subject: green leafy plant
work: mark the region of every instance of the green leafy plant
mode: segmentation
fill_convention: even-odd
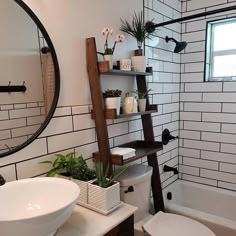
[[[87,181],[92,179],[95,178],[95,173],[93,170],[89,169],[87,165],[85,160],[84,160],[82,155],[78,156],[77,156],[73,153],[69,153],[65,155],[59,154],[54,155],[57,157],[54,161],[45,161],[40,163],[48,164],[52,165],[52,169],[47,173],[47,176],[50,177],[60,174],[68,177],[72,177],[80,180]]]
[[[132,20],[132,22],[130,23],[126,20],[121,19],[122,26],[121,24],[120,29],[120,30],[134,37],[137,41],[137,45],[139,50],[141,50],[142,45],[146,38],[150,39],[150,34],[146,29],[146,25],[144,21],[143,13],[142,11],[137,13],[135,11]]]
[[[106,90],[103,94],[104,99],[105,98],[112,97],[120,97],[122,93],[122,91],[118,89],[114,90],[108,90],[110,89]]]
[[[98,161],[96,161],[95,164],[95,170],[97,181],[94,183],[103,188],[105,188],[109,187],[114,184],[114,182],[127,168],[122,169],[119,173],[114,176],[110,176],[108,177],[109,170],[110,166],[109,165],[107,166],[105,171],[104,172],[104,167],[102,162]]]
[[[148,97],[150,92],[152,91],[152,89],[148,89],[148,90],[144,92],[137,90],[132,91],[132,93],[135,93],[138,97],[139,99],[143,99]]]

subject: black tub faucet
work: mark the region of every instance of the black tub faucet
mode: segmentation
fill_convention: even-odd
[[[2,175],[0,173],[0,186],[4,185],[6,182]]]
[[[169,165],[164,165],[164,169],[163,167],[164,172],[169,172],[173,171],[176,176],[178,173],[178,169],[173,167],[167,166]]]

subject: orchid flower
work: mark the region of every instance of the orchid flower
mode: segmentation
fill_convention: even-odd
[[[116,41],[114,43],[113,47],[111,48],[108,47],[108,41],[109,35],[112,35],[113,33],[113,29],[109,29],[108,27],[104,28],[103,27],[102,34],[102,35],[106,37],[104,47],[104,52],[103,54],[101,53],[99,54],[105,55],[107,55],[105,54],[111,55],[113,54],[115,49],[116,43],[123,42],[124,40],[124,35],[116,35]]]

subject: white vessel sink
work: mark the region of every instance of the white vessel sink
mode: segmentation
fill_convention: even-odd
[[[0,187],[0,236],[51,236],[55,234],[57,230],[70,216],[77,200],[79,196],[80,190],[78,186],[71,181],[60,178],[46,177],[37,177],[39,178],[26,179],[7,183]]]

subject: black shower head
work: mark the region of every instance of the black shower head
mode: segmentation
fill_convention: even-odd
[[[173,38],[168,38],[170,37],[166,36],[165,40],[168,44],[169,41],[172,41],[176,43],[175,50],[174,48],[174,53],[178,53],[185,49],[187,45],[187,42],[183,41],[184,42],[179,42]]]

